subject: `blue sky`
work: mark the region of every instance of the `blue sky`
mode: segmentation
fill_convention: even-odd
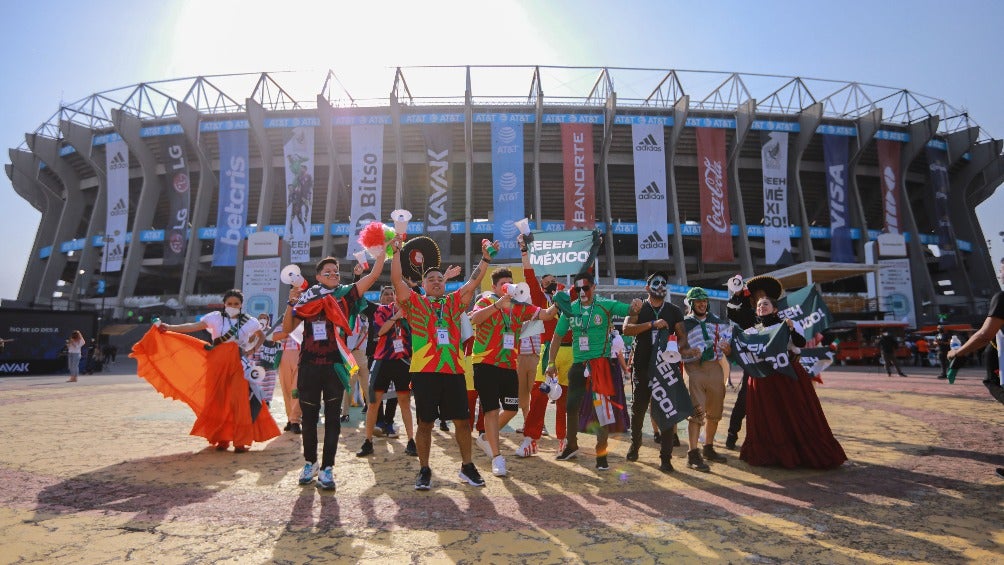
[[[0,143],[13,148],[57,110],[61,100],[71,102],[96,92],[141,82],[206,74],[316,69],[319,82],[328,68],[365,78],[370,69],[376,91],[387,95],[393,74],[383,68],[399,65],[468,64],[563,65],[663,68],[789,75],[861,82],[903,88],[943,100],[967,111],[991,136],[1004,137],[1004,59],[1000,54],[1000,26],[1004,19],[1004,3],[990,0],[951,2],[930,1],[754,2],[443,1],[431,2],[356,2],[171,1],[158,3],[101,0],[89,2],[8,2],[0,26],[0,48],[7,54],[0,93]],[[40,215],[12,191],[8,178],[0,174],[0,205],[7,217],[0,225],[0,239],[6,243],[2,258],[8,268],[0,272],[0,298],[15,298]],[[1004,255],[1004,190],[977,210],[995,258]],[[644,86],[623,84],[617,90]]]

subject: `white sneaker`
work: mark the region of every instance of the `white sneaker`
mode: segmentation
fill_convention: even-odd
[[[565,449],[567,446],[567,439],[563,438],[559,439],[558,447],[557,449],[558,453],[562,453]]]
[[[492,471],[495,476],[502,477],[506,476],[507,472],[505,456],[499,455],[492,459]]]
[[[492,459],[494,456],[492,449],[489,443],[485,438],[485,434],[481,433],[475,440],[477,445],[482,449],[489,459]]]
[[[337,487],[333,475],[333,469],[329,466],[319,471],[317,481],[320,488],[324,490],[333,490]]]
[[[515,455],[518,457],[528,457],[537,454],[538,450],[536,441],[529,437],[524,437],[524,438],[521,444],[515,451]]]
[[[311,463],[307,462],[304,466],[299,476],[299,485],[306,485],[312,483],[319,467],[318,463]]]

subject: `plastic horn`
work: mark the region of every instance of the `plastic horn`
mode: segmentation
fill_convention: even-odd
[[[533,236],[529,228],[529,222],[528,218],[524,218],[515,222],[514,225],[518,228],[519,232],[523,235],[523,240],[524,244],[528,244],[533,241]]]
[[[408,223],[412,218],[412,214],[409,210],[399,209],[391,212],[391,218],[394,223],[394,229],[396,233],[406,240],[407,234]]]
[[[562,388],[560,384],[558,384],[557,379],[552,379],[552,384],[547,394],[550,400],[556,401],[561,398],[562,392]]]
[[[369,264],[367,258],[367,252],[364,250],[359,250],[353,254],[353,255],[358,263],[361,264],[364,269],[369,269]]]
[[[728,280],[728,291],[732,294],[739,292],[743,289],[744,283],[742,276],[738,274]]]
[[[282,283],[292,286],[298,287],[302,290],[306,290],[307,286],[307,282],[302,276],[299,266],[292,264],[283,268],[280,274],[280,279]]]
[[[679,363],[682,359],[675,336],[672,336],[667,342],[666,349],[662,354],[664,360],[670,363]]]

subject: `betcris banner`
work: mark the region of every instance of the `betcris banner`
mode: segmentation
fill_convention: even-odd
[[[632,133],[636,207],[638,222],[638,260],[668,260],[667,210],[666,189],[667,185],[664,126],[656,124],[632,124]]]
[[[165,182],[169,205],[168,225],[165,231],[164,265],[179,265],[183,263],[186,247],[186,240],[190,206],[190,178],[187,165],[184,135],[172,135],[164,137],[162,149],[162,158],[165,168]]]
[[[770,265],[792,265],[787,196],[788,192],[788,133],[779,131],[761,131],[761,151],[764,218],[765,262]]]
[[[849,222],[847,190],[848,172],[849,138],[836,135],[822,135],[830,214],[831,244],[831,262],[854,262],[855,258],[852,243]]]
[[[352,159],[352,186],[350,216],[350,234],[346,259],[352,259],[354,254],[363,248],[358,242],[359,232],[372,222],[380,221],[381,207],[383,161],[383,143],[384,125],[352,125],[350,131]]]
[[[286,220],[284,238],[290,247],[290,260],[294,263],[306,263],[310,261],[311,218],[314,182],[314,127],[298,127],[291,130],[284,145],[284,155],[286,190]]]
[[[212,263],[212,267],[236,267],[237,250],[243,238],[243,229],[246,224],[248,208],[248,130],[230,130],[218,132],[220,164],[219,198],[216,235]]]
[[[106,155],[107,193],[107,208],[102,273],[117,272],[121,270],[125,247],[129,212],[129,151],[124,141],[116,140],[105,144]]]
[[[934,198],[934,210],[940,249],[939,268],[943,270],[954,269],[957,265],[957,250],[954,231],[950,220],[948,200],[949,196],[948,160],[946,151],[928,146],[926,149],[930,180]]]
[[[491,124],[494,217],[494,239],[500,242],[501,246],[497,258],[504,260],[513,260],[521,258],[516,238],[519,232],[514,223],[524,217],[524,140],[522,124],[517,122],[496,121]]]

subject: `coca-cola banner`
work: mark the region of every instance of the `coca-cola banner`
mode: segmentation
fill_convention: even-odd
[[[779,131],[761,131],[761,150],[764,214],[765,262],[769,265],[787,265],[792,263],[787,197],[788,133]]]
[[[884,233],[900,234],[902,230],[900,192],[900,164],[901,142],[879,139],[877,143],[877,147],[882,189],[884,225]]]
[[[831,262],[851,262],[855,260],[850,231],[849,221],[847,192],[848,170],[848,151],[849,137],[834,135],[822,135],[830,214],[831,246]]]
[[[185,141],[183,135],[172,135],[164,138],[162,161],[165,166],[166,193],[169,205],[168,225],[165,231],[164,265],[179,265],[183,263],[186,247],[187,228],[189,221],[190,199],[190,181],[184,145]]]
[[[593,229],[595,225],[595,193],[592,126],[588,124],[572,123],[561,123],[564,172],[564,198],[565,230]]]
[[[118,140],[106,143],[107,200],[106,223],[103,252],[102,273],[120,272],[124,253],[130,204],[129,185],[129,151],[124,141]]]
[[[449,218],[450,202],[449,198],[450,182],[450,155],[452,148],[452,130],[450,125],[442,124],[430,124],[422,127],[426,145],[426,156],[428,168],[428,184],[429,188],[425,219],[425,234],[436,242],[443,256],[450,256],[450,223]]]
[[[926,150],[931,185],[934,198],[934,209],[936,224],[936,230],[939,240],[938,246],[940,251],[939,266],[942,270],[954,269],[957,265],[957,250],[954,231],[949,215],[949,208],[948,201],[949,195],[948,160],[946,151],[928,146]]]
[[[372,222],[381,220],[381,205],[383,162],[383,143],[384,125],[352,125],[350,131],[352,159],[352,191],[350,213],[350,235],[348,245],[347,258],[351,259],[354,253],[363,248],[357,241],[360,231]]]
[[[298,127],[291,130],[284,145],[284,154],[286,189],[286,221],[284,238],[290,247],[290,260],[294,263],[306,263],[310,261],[311,219],[314,182],[314,129],[310,127]]]
[[[730,216],[727,192],[728,184],[726,164],[725,130],[716,128],[696,128],[701,217],[701,235],[702,257],[704,262],[732,262],[734,258]]]
[[[638,222],[638,260],[668,260],[666,177],[664,126],[655,124],[632,124],[632,133],[634,165],[636,209]]]

